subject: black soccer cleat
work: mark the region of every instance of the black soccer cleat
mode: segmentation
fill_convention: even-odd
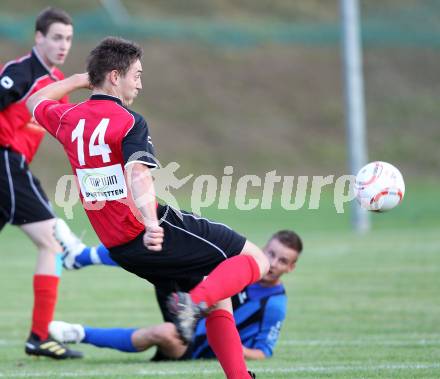
[[[50,337],[42,341],[36,336],[32,332],[25,344],[25,353],[29,355],[38,356],[43,356],[48,357],[59,360],[66,359],[76,359],[84,357],[81,352],[70,349],[63,344],[57,341]]]
[[[256,379],[256,374],[254,372],[248,371],[249,374],[251,379]]]
[[[196,324],[198,320],[206,314],[208,308],[204,302],[197,304],[193,302],[189,294],[185,292],[177,292],[172,294],[168,297],[167,306],[173,317],[173,321],[180,337],[185,344],[191,343],[193,337]]]

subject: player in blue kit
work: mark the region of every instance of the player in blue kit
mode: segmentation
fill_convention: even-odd
[[[270,262],[270,270],[261,280],[247,287],[232,298],[233,314],[243,346],[244,357],[248,359],[262,359],[271,357],[283,322],[286,316],[287,298],[284,287],[280,280],[281,276],[293,270],[303,247],[300,237],[293,231],[284,230],[276,233],[271,237],[263,250]],[[142,352],[153,346],[157,346],[157,351],[152,360],[215,358],[214,353],[209,347],[206,335],[205,319],[201,319],[197,324],[194,337],[190,345],[184,345],[179,338],[174,325],[168,322],[151,327],[135,329],[129,328],[96,328],[56,321],[52,322],[50,326],[51,335],[62,342],[75,342],[86,343],[101,347],[111,348],[126,352]],[[156,294],[165,320],[169,319],[163,304],[168,292],[156,287]],[[90,258],[90,249],[84,248],[76,257],[82,256],[83,265],[87,265],[93,261],[97,262],[98,253],[92,253],[96,258]],[[98,259],[110,265],[115,265],[106,260],[104,250],[99,247],[101,257]],[[72,247],[72,239],[66,241],[65,247]],[[78,253],[81,246],[76,245]]]

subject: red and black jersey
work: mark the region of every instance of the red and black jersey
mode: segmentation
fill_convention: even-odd
[[[89,100],[75,104],[62,104],[53,100],[43,100],[34,108],[34,118],[43,126],[62,144],[70,162],[73,171],[76,176],[84,208],[97,235],[106,248],[124,244],[132,240],[142,232],[145,228],[129,193],[124,174],[127,163],[140,162],[153,168],[157,166],[154,156],[154,150],[146,122],[142,116],[122,106],[120,99],[105,95],[93,95]]]
[[[34,47],[32,52],[16,60],[8,62],[0,71],[0,146],[10,149],[19,153],[23,154],[27,162],[31,162],[44,136],[44,129],[36,123],[35,123],[26,107],[26,101],[30,95],[42,88],[55,81],[63,79],[64,75],[59,69],[55,68],[51,69],[45,64]],[[61,102],[67,102],[67,97],[61,100]]]

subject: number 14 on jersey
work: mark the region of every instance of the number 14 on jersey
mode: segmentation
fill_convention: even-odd
[[[103,163],[109,163],[111,150],[108,144],[105,143],[105,134],[110,121],[111,120],[107,118],[103,118],[91,134],[88,146],[89,152],[89,157],[101,155]],[[72,133],[71,138],[71,142],[77,141],[77,151],[78,161],[80,166],[85,166],[84,145],[84,131],[86,120],[81,118]]]

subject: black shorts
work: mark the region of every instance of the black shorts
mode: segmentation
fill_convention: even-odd
[[[20,225],[52,219],[56,217],[45,193],[41,187],[39,180],[31,173],[23,155],[0,146],[0,230],[8,223],[15,225]]]
[[[162,220],[161,226],[164,230],[164,240],[161,252],[152,252],[143,245],[143,232],[129,243],[115,247],[109,249],[111,258],[123,268],[147,280],[157,287],[166,291],[172,292],[176,290],[189,291],[217,266],[226,259],[239,254],[243,249],[246,239],[225,225],[196,216],[188,212],[182,211],[181,216],[170,207],[158,205],[158,218]]]

